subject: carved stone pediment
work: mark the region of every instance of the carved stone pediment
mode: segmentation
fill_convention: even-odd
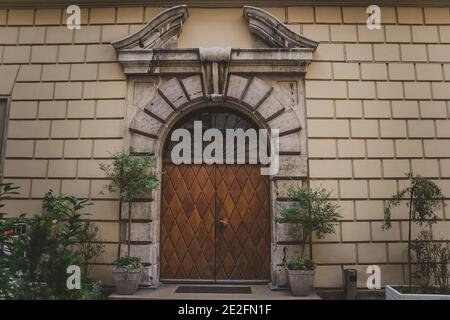
[[[116,50],[129,49],[139,50],[140,49],[167,48],[172,48],[176,46],[176,41],[178,36],[181,32],[183,23],[188,18],[188,10],[186,5],[180,5],[168,9],[159,14],[142,28],[134,33],[122,39],[112,42],[112,44]]]
[[[237,72],[266,73],[280,74],[305,73],[318,43],[294,32],[288,28],[279,20],[267,12],[258,8],[247,6],[243,6],[244,17],[248,23],[250,32],[265,43],[268,47],[260,48],[177,48],[177,40],[182,30],[183,23],[188,17],[188,9],[185,4],[167,9],[159,14],[138,31],[120,40],[111,42],[118,54],[118,59],[123,65],[125,74],[138,74],[201,73],[207,79],[203,79],[204,83],[211,94],[221,94],[228,73]]]
[[[244,6],[244,16],[248,22],[250,30],[250,32],[258,37],[271,47],[278,48],[309,48],[314,50],[318,45],[319,43],[313,40],[298,34],[294,32],[287,27],[279,20],[275,17],[262,9],[250,6]]]

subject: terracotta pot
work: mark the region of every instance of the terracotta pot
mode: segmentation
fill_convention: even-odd
[[[116,289],[116,292],[120,295],[132,295],[136,292],[141,281],[142,273],[142,269],[137,269],[131,270],[127,272],[124,268],[113,268],[113,278]]]
[[[311,293],[313,286],[315,271],[313,270],[304,271],[302,270],[288,270],[288,276],[289,286],[293,296],[307,296]]]

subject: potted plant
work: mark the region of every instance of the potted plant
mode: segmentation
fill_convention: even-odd
[[[390,300],[425,299],[450,299],[450,294],[448,284],[449,280],[448,265],[450,252],[447,246],[433,241],[432,234],[430,230],[431,225],[437,222],[437,217],[434,212],[442,207],[443,199],[443,195],[440,188],[433,182],[418,175],[408,174],[410,185],[401,190],[386,202],[384,213],[385,222],[383,226],[384,230],[391,228],[391,212],[392,208],[400,205],[402,201],[407,201],[408,213],[408,244],[407,248],[408,252],[408,282],[406,286],[396,285],[398,286],[386,285],[386,299]],[[412,240],[412,225],[413,223],[425,229],[419,232],[417,239]],[[419,285],[412,285],[412,279],[414,277],[419,280]],[[415,257],[415,263],[416,271],[413,273],[413,254]],[[433,285],[433,279],[437,285]]]
[[[314,282],[315,270],[316,266],[312,260],[307,258],[302,258],[300,255],[293,260],[286,262],[284,266],[287,271],[288,283],[292,293],[295,296],[308,296],[312,290]]]
[[[301,243],[300,254],[295,259],[284,261],[280,266],[287,271],[289,287],[294,296],[307,296],[311,291],[313,286],[315,271],[315,265],[312,259],[312,235],[321,240],[327,234],[335,232],[335,223],[340,216],[338,212],[338,205],[329,200],[329,193],[323,189],[315,190],[301,186],[296,186],[288,190],[288,197],[291,202],[290,205],[280,211],[279,215],[276,219],[277,223],[289,223],[289,232],[298,234],[301,229]],[[306,248],[309,245],[309,257],[307,257]]]
[[[116,266],[113,271],[113,277],[116,288],[117,293],[123,295],[131,295],[136,292],[140,282],[142,273],[143,265],[141,261],[140,257],[134,257],[127,256],[119,258],[116,262]]]
[[[142,264],[140,258],[130,256],[131,242],[132,202],[150,192],[156,189],[159,185],[158,175],[155,171],[155,162],[153,157],[149,155],[135,155],[131,153],[119,153],[113,155],[112,164],[100,164],[100,168],[104,171],[106,176],[111,182],[106,187],[109,192],[119,192],[120,204],[120,214],[121,216],[123,203],[128,201],[127,238],[127,255],[118,260],[116,267],[113,271],[113,279],[119,294],[135,294],[142,275]]]

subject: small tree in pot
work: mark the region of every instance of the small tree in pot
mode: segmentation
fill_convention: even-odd
[[[141,280],[143,265],[141,261],[140,257],[125,256],[120,258],[116,262],[116,267],[113,272],[116,289],[117,293],[123,295],[131,295],[135,293]]]
[[[408,209],[408,246],[407,250],[408,258],[407,262],[408,266],[408,286],[386,286],[386,296],[390,298],[396,298],[402,295],[414,294],[417,299],[421,298],[421,295],[441,293],[449,295],[448,288],[449,275],[447,266],[450,256],[449,250],[446,244],[436,243],[433,239],[430,227],[434,224],[438,222],[435,212],[440,209],[443,205],[444,196],[439,186],[429,179],[411,173],[407,174],[410,185],[397,192],[392,198],[385,202],[383,231],[392,228],[391,218],[392,209],[405,202]],[[417,239],[413,240],[412,229],[413,223],[424,229],[418,233]],[[412,277],[418,278],[421,286],[412,286]],[[440,289],[435,288],[432,284],[433,276]],[[413,272],[412,264],[415,264],[417,271]],[[415,262],[413,262],[413,253],[415,257]]]
[[[132,202],[146,194],[156,189],[159,185],[158,175],[155,171],[155,162],[153,157],[149,155],[134,155],[130,153],[119,153],[113,155],[113,159],[111,164],[100,164],[100,168],[105,172],[106,177],[112,181],[106,186],[108,191],[113,192],[119,191],[120,203],[120,213],[124,202],[128,202],[127,245],[127,255],[118,260],[116,267],[113,271],[113,276],[118,294],[135,294],[141,279],[143,266],[139,257],[130,257],[131,242]]]
[[[382,227],[384,231],[391,228],[391,212],[393,208],[400,205],[403,201],[407,201],[407,205],[409,209],[408,220],[408,284],[411,288],[412,280],[412,263],[411,259],[412,247],[412,224],[414,223],[420,226],[427,224],[429,225],[434,223],[438,220],[434,212],[442,206],[443,195],[439,187],[433,182],[420,176],[415,176],[411,173],[406,175],[410,181],[410,186],[406,187],[393,196],[390,200],[386,201],[384,212],[384,217],[385,221]]]
[[[301,230],[302,236],[300,255],[294,260],[284,262],[281,266],[287,270],[288,274],[289,285],[294,296],[307,296],[312,290],[315,272],[315,265],[311,256],[307,258],[306,248],[307,244],[311,248],[313,234],[316,238],[321,239],[327,234],[335,232],[335,226],[337,219],[341,217],[338,212],[338,205],[329,200],[329,193],[325,189],[313,190],[309,188],[301,186],[296,186],[288,190],[288,197],[291,202],[291,205],[281,210],[276,220],[277,223],[286,223],[290,224],[290,232],[295,233]]]

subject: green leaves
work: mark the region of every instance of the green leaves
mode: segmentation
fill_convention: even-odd
[[[11,196],[18,194],[20,193],[15,190],[17,190],[21,187],[16,186],[12,183],[0,183],[0,211],[5,205],[3,204],[3,200],[11,198]],[[0,212],[0,219],[4,217],[3,216],[7,213],[1,212]]]
[[[443,195],[440,188],[432,181],[418,175],[416,176],[410,173],[406,175],[410,180],[410,185],[392,196],[390,200],[386,201],[384,212],[384,219],[383,230],[390,229],[391,227],[391,212],[393,208],[399,206],[404,201],[410,200],[406,204],[411,209],[411,220],[420,225],[426,223],[430,224],[435,223],[437,218],[434,212],[442,206]]]
[[[300,258],[302,257],[297,257],[297,258],[293,260],[287,261],[279,265],[281,268],[289,270],[297,270],[308,271],[315,270],[316,266],[314,262],[310,259]]]
[[[89,285],[81,290],[68,290],[66,286],[67,275],[66,270],[69,265],[76,265],[80,266],[99,255],[103,246],[98,243],[97,234],[90,221],[83,219],[87,215],[79,212],[89,204],[87,199],[78,199],[72,196],[56,196],[51,190],[46,193],[42,202],[44,211],[42,215],[37,215],[30,217],[23,215],[17,218],[0,221],[0,245],[6,245],[10,254],[4,255],[0,250],[0,295],[8,299],[65,299],[100,298],[98,282],[89,278],[86,271],[82,276],[82,282]],[[12,235],[6,234],[2,231],[11,229],[19,223],[26,224],[27,230],[26,234]]]
[[[335,232],[335,226],[337,219],[341,217],[337,211],[339,207],[338,205],[329,200],[329,193],[324,189],[315,190],[300,186],[288,189],[288,197],[291,202],[290,206],[281,210],[278,217],[275,219],[277,223],[288,223],[291,227],[291,232],[295,232],[301,230],[303,234],[303,241],[301,255],[300,259],[303,259],[305,244],[312,234],[321,239],[327,234]]]
[[[154,158],[148,155],[139,156],[128,153],[119,153],[113,155],[113,159],[111,164],[100,163],[100,169],[104,171],[107,178],[112,182],[105,187],[110,192],[114,192],[119,191],[120,198],[125,201],[132,201],[145,193],[156,189],[159,185],[158,174],[154,171],[155,165]]]
[[[279,216],[276,220],[279,223],[287,223],[291,224],[296,228],[301,228],[303,232],[312,233],[321,240],[325,234],[334,233],[335,223],[340,216],[337,211],[339,207],[338,205],[329,200],[329,194],[325,189],[315,190],[303,187],[296,187],[288,190],[288,197],[293,203],[287,208],[282,209]]]
[[[448,257],[448,247],[442,247],[442,250],[447,250],[447,252],[442,251],[442,259],[447,256],[445,268],[441,268],[441,272],[435,273],[434,268],[436,264],[436,252],[440,252],[441,248],[440,244],[433,243],[432,237],[430,231],[421,231],[417,239],[412,241],[411,237],[412,223],[422,226],[424,224],[430,225],[437,222],[436,210],[442,207],[444,197],[439,187],[432,181],[418,175],[414,176],[411,172],[407,176],[410,181],[410,185],[401,190],[385,203],[383,231],[391,228],[391,212],[393,208],[399,206],[404,201],[409,209],[408,228],[408,270],[409,284],[411,287],[412,271],[411,253],[413,250],[416,254],[416,264],[418,268],[416,275],[422,279],[422,285],[425,292],[430,289],[431,278],[433,274],[441,274],[440,278],[435,281],[446,283],[448,289],[448,273],[447,269]]]
[[[53,226],[52,228],[54,232],[58,232],[61,239],[66,245],[78,242],[78,237],[83,229],[85,223],[87,223],[81,219],[87,214],[80,213],[81,210],[90,205],[87,199],[78,199],[73,196],[55,196],[52,190],[49,190],[45,195],[43,201],[43,208],[47,219]],[[63,221],[65,223],[59,223]]]
[[[448,264],[450,261],[450,252],[446,244],[444,243],[433,242],[432,233],[427,230],[423,230],[419,234],[416,240],[412,241],[411,246],[411,250],[415,253],[416,259],[417,270],[414,274],[420,281],[422,289],[426,294],[432,292],[432,283],[433,277],[441,292],[447,294],[448,294],[449,286],[449,277]]]
[[[126,270],[127,272],[133,270],[142,268],[143,265],[140,257],[127,256],[119,258],[116,262],[115,262],[118,268],[121,268]]]

